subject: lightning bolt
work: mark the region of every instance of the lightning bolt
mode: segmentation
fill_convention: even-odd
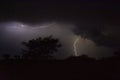
[[[79,38],[77,38],[74,42],[73,46],[74,48],[74,52],[75,56],[78,56],[77,49],[76,45],[79,40]]]

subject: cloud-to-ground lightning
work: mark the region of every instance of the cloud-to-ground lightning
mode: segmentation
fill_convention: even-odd
[[[77,43],[79,40],[79,38],[77,38],[74,42],[73,46],[74,48],[74,55],[77,56],[78,56],[77,47],[76,48]]]

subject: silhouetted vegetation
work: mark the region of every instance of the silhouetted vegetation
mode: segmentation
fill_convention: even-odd
[[[51,57],[54,52],[57,52],[58,48],[61,46],[58,39],[51,38],[53,37],[51,36],[44,38],[39,38],[30,40],[27,42],[23,42],[23,45],[27,47],[24,49],[24,53],[23,56],[16,55],[12,58],[10,58],[10,55],[6,54],[3,55],[4,59],[3,62],[1,59],[0,66],[0,79],[2,80],[1,78],[1,74],[3,74],[7,76],[7,80],[45,80],[49,79],[56,80],[94,80],[120,80],[120,57],[119,52],[115,52],[116,55],[108,58],[105,58],[98,60],[91,58],[86,55],[75,57],[72,56],[66,59],[63,60],[47,59]],[[6,78],[2,75],[4,79],[6,80]],[[44,60],[46,60],[45,62],[41,62]],[[38,63],[35,63],[36,62]]]
[[[20,55],[14,55],[14,59],[20,59]]]
[[[58,48],[62,45],[58,42],[60,41],[57,39],[52,38],[52,36],[48,36],[50,37],[40,38],[42,37],[35,39],[30,40],[27,42],[23,42],[23,45],[26,46],[26,50],[25,48],[24,51],[23,58],[26,59],[36,60],[43,59],[49,59],[47,58],[51,57],[51,55],[55,52],[57,52]]]
[[[3,54],[3,58],[6,60],[9,60],[10,58],[10,54]]]

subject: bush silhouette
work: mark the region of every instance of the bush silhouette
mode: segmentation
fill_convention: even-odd
[[[23,57],[25,59],[39,60],[40,59],[49,59],[47,58],[51,57],[51,55],[55,52],[57,52],[58,48],[61,47],[61,44],[60,44],[58,39],[52,38],[52,36],[49,36],[44,38],[38,37],[40,38],[29,40],[28,42],[24,42],[22,43],[26,48],[22,51],[24,52]]]
[[[10,54],[4,54],[2,55],[5,60],[9,60],[10,58]]]
[[[14,55],[14,59],[20,59],[20,55]]]

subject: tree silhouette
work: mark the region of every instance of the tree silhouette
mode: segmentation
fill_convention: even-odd
[[[25,59],[30,59],[34,60],[45,59],[46,58],[47,60],[49,56],[50,58],[51,54],[54,54],[52,53],[57,52],[58,48],[61,47],[61,44],[60,44],[58,39],[52,38],[52,36],[49,36],[44,38],[38,37],[40,38],[29,40],[28,42],[24,42],[22,43],[26,48],[22,51],[24,52],[23,57]]]
[[[20,60],[20,55],[14,55],[14,59],[18,60],[19,58]]]
[[[10,58],[10,54],[4,54],[2,55],[5,60],[9,60]]]

